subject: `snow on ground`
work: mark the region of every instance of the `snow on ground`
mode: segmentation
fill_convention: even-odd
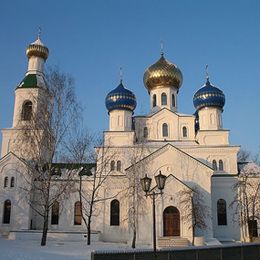
[[[74,242],[64,241],[61,242],[57,241],[49,241],[45,247],[40,247],[40,241],[24,240],[8,240],[0,237],[0,260],[41,260],[45,259],[56,260],[65,260],[69,259],[74,260],[90,260],[91,251],[98,250],[107,250],[114,249],[112,250],[123,249],[130,249],[126,244],[110,243],[95,242],[92,246],[87,246],[85,241],[78,242]]]

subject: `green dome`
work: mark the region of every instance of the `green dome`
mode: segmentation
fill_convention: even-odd
[[[29,74],[25,76],[25,77],[20,83],[17,87],[17,89],[24,88],[33,88],[44,87],[46,84],[44,79],[42,75],[34,74]]]

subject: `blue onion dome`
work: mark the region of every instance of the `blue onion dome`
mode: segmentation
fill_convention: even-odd
[[[143,82],[149,93],[153,89],[167,86],[174,87],[178,89],[181,87],[183,79],[181,71],[176,65],[166,60],[163,53],[161,53],[161,56],[159,60],[155,63],[146,69],[143,78]]]
[[[194,94],[193,101],[194,107],[198,110],[205,107],[216,107],[221,109],[222,111],[225,104],[225,96],[223,92],[218,88],[214,86],[210,83],[208,76],[205,84]]]
[[[133,112],[136,107],[136,98],[134,94],[130,90],[126,89],[123,85],[122,80],[121,80],[119,85],[115,89],[108,93],[105,100],[106,107],[109,112],[113,110],[119,109],[120,110],[128,110]]]

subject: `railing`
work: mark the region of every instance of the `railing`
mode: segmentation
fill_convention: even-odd
[[[218,246],[205,246],[201,247],[179,248],[163,250],[158,250],[156,253],[156,259],[152,250],[142,250],[138,249],[136,250],[114,251],[98,251],[92,252],[91,256],[91,260],[150,260],[154,259],[159,260],[203,260],[207,259],[212,260],[260,260],[260,243],[249,243],[245,244],[237,244]]]

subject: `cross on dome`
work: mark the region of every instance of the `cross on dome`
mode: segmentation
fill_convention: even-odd
[[[42,38],[41,37],[42,29],[40,25],[38,28],[38,39]]]
[[[120,83],[122,83],[123,79],[123,69],[121,66],[119,69],[119,73]]]
[[[160,44],[161,56],[165,55],[164,54],[164,43],[162,39],[160,42]]]

